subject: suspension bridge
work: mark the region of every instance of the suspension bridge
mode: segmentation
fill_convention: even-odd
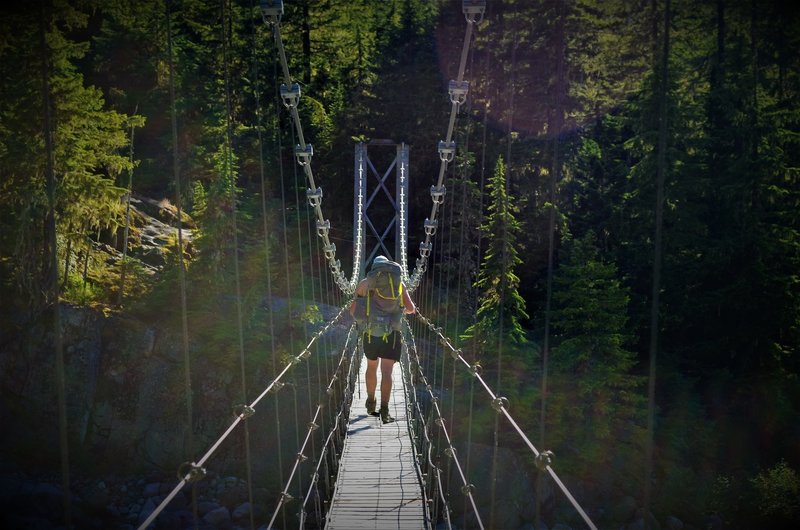
[[[481,491],[471,482],[469,459],[455,450],[452,397],[449,415],[437,386],[437,377],[444,377],[446,359],[450,360],[454,380],[457,370],[470,379],[479,396],[470,393],[470,411],[474,400],[492,408],[498,420],[502,418],[530,452],[541,475],[550,479],[589,529],[596,526],[553,469],[551,452],[537,450],[510,412],[509,402],[487,383],[477,362],[471,362],[441,327],[419,312],[403,321],[402,360],[393,367],[390,406],[395,422],[386,424],[365,412],[363,384],[365,365],[357,326],[351,323],[348,308],[367,264],[378,253],[392,257],[401,264],[403,281],[409,293],[416,293],[424,280],[445,200],[447,167],[454,162],[457,147],[454,136],[457,115],[466,102],[470,84],[465,78],[471,41],[486,12],[486,0],[463,0],[462,9],[466,23],[457,77],[449,82],[450,113],[445,136],[437,145],[440,161],[439,177],[431,186],[432,209],[422,225],[425,234],[413,271],[407,262],[408,240],[409,148],[404,144],[383,143],[395,147],[396,155],[385,171],[379,171],[368,155],[371,145],[359,144],[355,146],[354,187],[353,272],[347,278],[330,237],[331,225],[322,212],[323,194],[312,173],[313,148],[304,136],[298,108],[302,98],[300,86],[290,75],[281,29],[283,0],[260,0],[261,20],[272,28],[282,75],[279,98],[291,118],[296,168],[302,168],[307,186],[306,198],[314,214],[316,231],[328,269],[342,296],[337,314],[319,327],[302,350],[287,361],[255,399],[236,407],[235,418],[200,458],[179,465],[179,481],[140,525],[140,530],[156,527],[159,515],[181,491],[205,477],[213,456],[237,428],[242,428],[271,395],[275,400],[290,372],[310,359],[324,341],[326,351],[336,351],[334,367],[326,372],[327,381],[306,424],[305,437],[298,436],[298,446],[275,505],[266,507],[272,513],[266,528],[394,529],[471,528],[500,528],[494,508],[503,493],[502,479],[493,472],[491,488]],[[395,216],[382,227],[368,213],[378,197],[387,197]],[[336,327],[348,329],[341,343],[335,345],[332,332]],[[442,359],[441,373],[434,361],[438,351]],[[378,241],[372,249],[367,248],[368,237]],[[287,512],[298,518],[287,523]],[[495,467],[489,462],[481,462],[482,467]],[[453,517],[456,512],[463,514],[457,522]],[[491,507],[488,513],[478,505]],[[251,527],[256,527],[251,513]]]

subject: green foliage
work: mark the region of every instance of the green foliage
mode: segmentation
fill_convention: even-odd
[[[518,213],[518,207],[510,200],[507,192],[505,168],[502,158],[499,158],[492,178],[487,187],[490,199],[487,209],[487,217],[482,229],[490,237],[478,279],[475,284],[480,293],[480,304],[476,316],[476,322],[466,329],[462,338],[468,341],[472,341],[480,352],[491,351],[505,340],[512,347],[520,347],[527,343],[525,332],[521,325],[521,320],[526,319],[525,304],[518,291],[519,279],[514,270],[522,262],[516,246],[516,240],[520,226],[514,215]]]
[[[633,470],[638,468],[643,445],[643,378],[634,374],[635,354],[626,348],[630,340],[627,328],[629,295],[617,276],[617,266],[602,259],[599,255],[594,234],[590,231],[583,238],[570,241],[567,253],[554,278],[553,311],[554,346],[551,353],[552,381],[548,407],[548,440],[554,451],[571,452],[568,466],[583,477],[591,477],[597,480],[623,483],[622,476],[634,475]],[[627,461],[613,461],[621,446],[626,447]]]
[[[522,326],[542,321],[549,208],[557,208],[555,313],[547,433],[561,468],[596,482],[601,494],[634,488],[641,479],[642,381],[637,376],[649,337],[660,88],[667,86],[666,189],[657,389],[655,510],[698,519],[706,507],[755,527],[797,516],[796,473],[779,464],[752,478],[729,469],[730,462],[752,457],[762,469],[781,459],[794,463],[800,358],[800,186],[800,35],[797,9],[784,2],[697,2],[674,0],[667,85],[658,70],[661,2],[491,1],[485,21],[475,27],[474,51],[466,65],[471,95],[456,124],[459,152],[437,241],[464,236],[465,249],[432,264],[429,276],[469,277],[471,286],[437,308],[443,315],[478,316],[465,336],[488,354],[503,334],[504,348],[535,350]],[[202,357],[231,375],[239,372],[237,302],[241,302],[248,369],[288,362],[309,326],[319,322],[319,300],[276,302],[271,327],[263,313],[269,295],[308,293],[309,269],[307,231],[307,208],[282,203],[276,190],[304,192],[302,177],[292,182],[292,137],[286,112],[275,96],[282,81],[271,32],[248,2],[170,1],[178,139],[173,146],[165,3],[160,0],[54,3],[47,37],[56,149],[58,264],[66,301],[101,305],[117,298],[120,266],[113,239],[123,221],[121,180],[135,167],[134,192],[178,202],[198,220],[197,237],[185,254],[190,334]],[[428,178],[440,165],[435,150],[450,107],[445,84],[455,77],[464,24],[459,1],[303,2],[287,2],[282,28],[292,75],[302,84],[301,119],[317,155],[313,163],[342,256],[348,252],[353,139],[389,138],[412,143],[411,229],[429,207]],[[0,21],[0,262],[8,314],[40,308],[47,285],[45,154],[38,10],[23,5],[6,7]],[[180,329],[178,262],[173,239],[164,268],[158,273],[129,257],[125,309]],[[501,381],[523,425],[537,426],[533,384],[526,378]],[[481,201],[482,165],[510,151],[514,179],[499,162]],[[511,359],[503,374],[531,374],[531,355]],[[474,418],[481,436],[491,431],[495,417],[491,410]],[[235,300],[234,251],[240,259],[241,300]],[[547,185],[552,172],[563,175],[552,205]],[[483,233],[476,231],[481,203],[489,205]],[[128,160],[130,127],[135,127],[134,162]],[[174,153],[183,196],[175,197]],[[235,207],[239,248],[231,248]],[[261,219],[261,167],[267,213]],[[465,132],[485,119],[483,135]],[[714,493],[710,477],[725,475]],[[440,325],[458,334],[452,319]],[[233,136],[228,144],[228,108]]]
[[[756,497],[756,502],[759,514],[767,521],[774,523],[796,524],[800,522],[800,475],[785,462],[780,462],[773,467],[757,475],[752,481]]]
[[[732,528],[750,528],[754,527],[773,528],[791,528],[800,523],[800,478],[795,470],[784,461],[780,462],[748,479],[745,475],[722,475],[717,478],[711,489],[709,508],[730,522]]]
[[[44,50],[40,48],[38,10],[28,13],[18,10],[3,18],[0,29],[5,37],[1,58],[4,87],[0,103],[0,113],[4,126],[0,128],[0,171],[3,177],[0,188],[3,234],[0,244],[0,253],[12,256],[12,268],[22,295],[29,298],[29,307],[36,307],[46,289],[43,285],[48,258],[43,228],[47,209],[46,188],[46,156],[43,129],[44,119],[41,66],[46,54],[48,63],[48,79],[53,129],[54,168],[56,180],[55,199],[57,230],[68,255],[71,246],[77,247],[103,230],[115,230],[122,222],[121,198],[125,190],[114,185],[117,176],[131,168],[131,161],[120,152],[128,145],[128,128],[144,124],[141,117],[130,118],[106,108],[101,90],[86,83],[78,66],[88,50],[87,43],[72,41],[71,34],[86,27],[87,16],[77,8],[56,2],[48,24]]]

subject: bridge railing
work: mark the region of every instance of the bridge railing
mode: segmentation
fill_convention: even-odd
[[[409,387],[419,389],[419,393],[425,395],[427,404],[416,396],[411,396],[415,412],[416,438],[419,459],[421,457],[428,495],[431,502],[431,515],[434,522],[441,519],[447,529],[452,527],[448,497],[450,490],[446,485],[440,463],[443,455],[455,469],[461,483],[459,487],[475,518],[475,524],[483,530],[484,525],[474,499],[475,489],[461,463],[440,407],[440,401],[433,386],[428,381],[423,371],[415,340],[410,326],[408,326],[406,343],[409,351]],[[552,467],[552,452],[538,450],[510,413],[508,399],[495,393],[482,376],[480,363],[470,363],[465,359],[461,350],[453,346],[452,341],[445,336],[443,330],[417,311],[418,320],[431,331],[446,353],[450,355],[456,364],[469,373],[485,391],[495,412],[505,418],[512,429],[532,453],[537,468],[550,477],[589,528],[596,530],[595,525]]]
[[[337,315],[315,333],[300,353],[290,359],[284,367],[251,403],[235,406],[235,418],[231,423],[206,452],[196,461],[182,463],[178,470],[178,483],[140,525],[139,530],[147,529],[185,486],[203,479],[207,473],[205,465],[240,423],[254,415],[258,404],[269,394],[278,392],[284,385],[282,379],[297,365],[311,357],[313,345],[326,334],[344,317],[350,304],[348,302],[339,311]],[[353,383],[352,355],[355,349],[352,345],[355,332],[352,325],[337,366],[308,426],[308,434],[303,445],[298,451],[295,466],[292,471],[292,478],[299,463],[306,460],[304,452],[311,433],[317,429],[319,416],[324,407],[323,400],[335,403],[341,394],[337,413],[332,421],[331,431],[326,440],[323,456],[319,458],[310,487],[318,493],[319,469],[324,459],[330,472],[325,475],[328,495],[331,489],[330,476],[335,473],[337,452],[333,447],[340,449],[346,429],[346,412],[349,408]],[[286,487],[277,508],[291,498]],[[304,498],[304,507],[313,493],[309,492]],[[300,513],[306,513],[303,507]]]

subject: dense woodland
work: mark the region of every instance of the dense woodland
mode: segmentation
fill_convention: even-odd
[[[555,451],[560,474],[586,484],[596,498],[646,495],[655,515],[674,514],[693,522],[715,512],[732,528],[776,528],[800,522],[800,50],[800,10],[790,2],[724,0],[489,0],[469,55],[466,74],[471,93],[456,122],[457,158],[448,171],[446,200],[427,277],[417,296],[421,311],[439,323],[499,382],[532,439]],[[3,7],[0,22],[0,255],[3,336],[12,336],[48,314],[55,300],[181,324],[180,282],[185,280],[190,329],[204,335],[210,352],[238,341],[235,325],[214,317],[240,288],[244,315],[252,315],[267,282],[275,296],[314,298],[309,278],[328,275],[314,232],[303,179],[290,153],[296,139],[277,93],[281,78],[271,28],[262,21],[256,0],[54,1],[41,9],[20,2]],[[389,139],[411,145],[410,264],[414,263],[439,164],[436,146],[446,129],[450,107],[446,83],[456,75],[465,25],[459,2],[448,0],[287,0],[282,26],[291,71],[302,88],[301,118],[315,154],[313,165],[344,271],[352,270],[353,146],[358,140]],[[122,259],[128,190],[180,211],[183,225],[195,233],[181,260],[177,252],[155,273],[135,258]],[[264,359],[265,324],[248,316],[244,348]],[[342,304],[328,281],[314,302]],[[292,351],[286,323],[277,337],[281,352]],[[548,377],[546,408],[541,406],[544,366]],[[265,243],[272,266],[264,271]]]

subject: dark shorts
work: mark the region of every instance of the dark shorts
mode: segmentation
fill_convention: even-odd
[[[402,341],[400,332],[394,331],[386,337],[386,340],[382,337],[371,336],[367,334],[362,335],[364,353],[368,360],[376,360],[380,357],[381,358],[399,361],[400,357]]]

